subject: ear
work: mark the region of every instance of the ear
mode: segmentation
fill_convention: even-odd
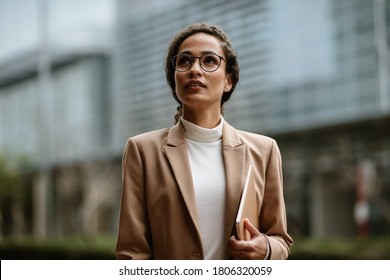
[[[232,75],[231,73],[227,73],[226,75],[224,88],[224,92],[229,92],[231,89],[233,85],[232,82]]]

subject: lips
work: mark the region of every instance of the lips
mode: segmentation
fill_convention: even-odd
[[[197,80],[192,80],[188,82],[185,87],[188,88],[202,87],[205,88],[205,85],[201,82]]]

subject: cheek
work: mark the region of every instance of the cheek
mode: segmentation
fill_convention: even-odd
[[[175,89],[175,90],[177,94],[179,87],[180,89],[180,73],[178,74],[179,73],[175,71],[175,73],[173,77],[174,77]]]
[[[216,86],[217,88],[218,86],[218,90],[222,89],[222,91],[225,87],[227,83],[225,75],[219,75],[215,77],[214,76],[213,82]]]

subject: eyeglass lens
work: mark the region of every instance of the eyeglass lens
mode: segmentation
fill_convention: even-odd
[[[205,54],[200,57],[192,57],[191,55],[185,54],[180,54],[175,56],[173,60],[173,64],[174,68],[178,71],[185,71],[189,70],[194,62],[195,58],[199,58],[201,68],[207,72],[211,72],[216,71],[219,67],[221,63],[222,58],[215,54]]]

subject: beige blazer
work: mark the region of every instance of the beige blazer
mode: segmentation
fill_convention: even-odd
[[[203,259],[203,252],[197,215],[194,190],[190,166],[185,133],[182,123],[180,121],[170,129],[164,129],[150,132],[133,137],[128,140],[123,156],[122,169],[122,194],[119,219],[119,228],[116,255],[117,259]],[[293,241],[287,232],[286,214],[282,186],[282,172],[280,152],[275,141],[267,137],[237,130],[225,122],[223,127],[222,142],[226,179],[226,206],[225,223],[224,237],[226,241],[226,259],[228,259],[228,239],[234,232],[235,218],[246,172],[251,162],[253,165],[259,203],[259,217],[260,231],[266,235],[269,241],[271,249],[271,259],[287,259]]]

